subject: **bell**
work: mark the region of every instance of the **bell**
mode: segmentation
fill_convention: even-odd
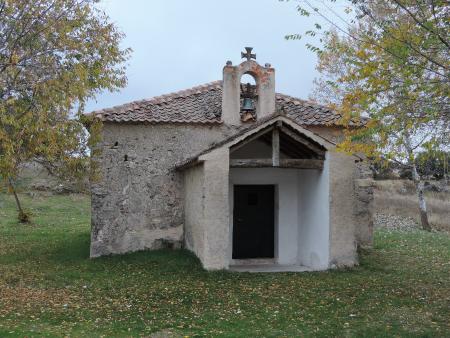
[[[242,111],[254,111],[253,100],[250,98],[244,98],[243,101]]]

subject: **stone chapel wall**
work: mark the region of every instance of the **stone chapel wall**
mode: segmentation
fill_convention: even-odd
[[[373,199],[374,201],[373,188],[374,184],[372,171],[370,169],[369,164],[365,161],[361,161],[355,164],[355,200],[354,211],[358,228],[357,226],[356,237],[358,246],[364,248],[369,248],[373,246]]]
[[[148,249],[154,249],[173,245],[177,246],[181,243],[183,234],[183,177],[173,170],[174,166],[183,160],[198,153],[231,131],[224,126],[180,125],[170,124],[122,124],[104,123],[103,140],[98,146],[102,149],[101,155],[95,159],[100,164],[100,179],[92,184],[92,216],[91,257]]]

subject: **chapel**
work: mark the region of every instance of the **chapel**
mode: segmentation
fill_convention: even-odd
[[[357,154],[350,155],[335,150],[345,131],[339,114],[324,106],[276,92],[275,70],[269,62],[260,66],[250,46],[241,53],[242,63],[235,65],[229,60],[224,66],[222,79],[174,93],[129,103],[91,113],[103,122],[102,135],[93,159],[99,169],[99,178],[92,182],[92,227],[90,257],[164,248],[185,248],[196,254],[204,268],[209,270],[228,269],[239,271],[309,271],[356,265],[358,261],[358,247],[372,246],[372,176],[364,158]],[[241,79],[250,77],[253,81],[245,82]],[[350,128],[358,128],[356,121]]]

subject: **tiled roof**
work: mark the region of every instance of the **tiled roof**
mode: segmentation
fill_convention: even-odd
[[[198,86],[185,90],[165,95],[143,100],[131,102],[126,104],[93,112],[96,116],[100,117],[103,121],[114,122],[132,122],[137,123],[141,122],[154,123],[197,123],[208,124],[221,122],[222,86],[222,81],[215,81],[204,85]],[[306,125],[332,125],[337,123],[341,116],[325,107],[306,101],[282,94],[276,93],[276,111],[282,111],[287,116],[299,124]]]
[[[276,96],[276,110],[284,113],[288,117],[300,125],[337,125],[342,116],[325,106],[318,105],[314,103],[286,95],[277,93]]]
[[[189,89],[169,94],[132,102],[122,105],[93,112],[96,116],[100,117],[103,121],[116,122],[138,122],[161,123],[220,123],[222,98],[222,81],[216,81],[201,86],[197,86]]]

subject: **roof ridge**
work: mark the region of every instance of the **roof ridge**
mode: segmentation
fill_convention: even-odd
[[[200,93],[214,89],[219,89],[222,85],[222,80],[217,80],[194,86],[189,88],[153,97],[146,99],[140,100],[148,103],[154,101],[156,101],[157,104],[169,101],[180,97],[184,97],[198,93]]]

